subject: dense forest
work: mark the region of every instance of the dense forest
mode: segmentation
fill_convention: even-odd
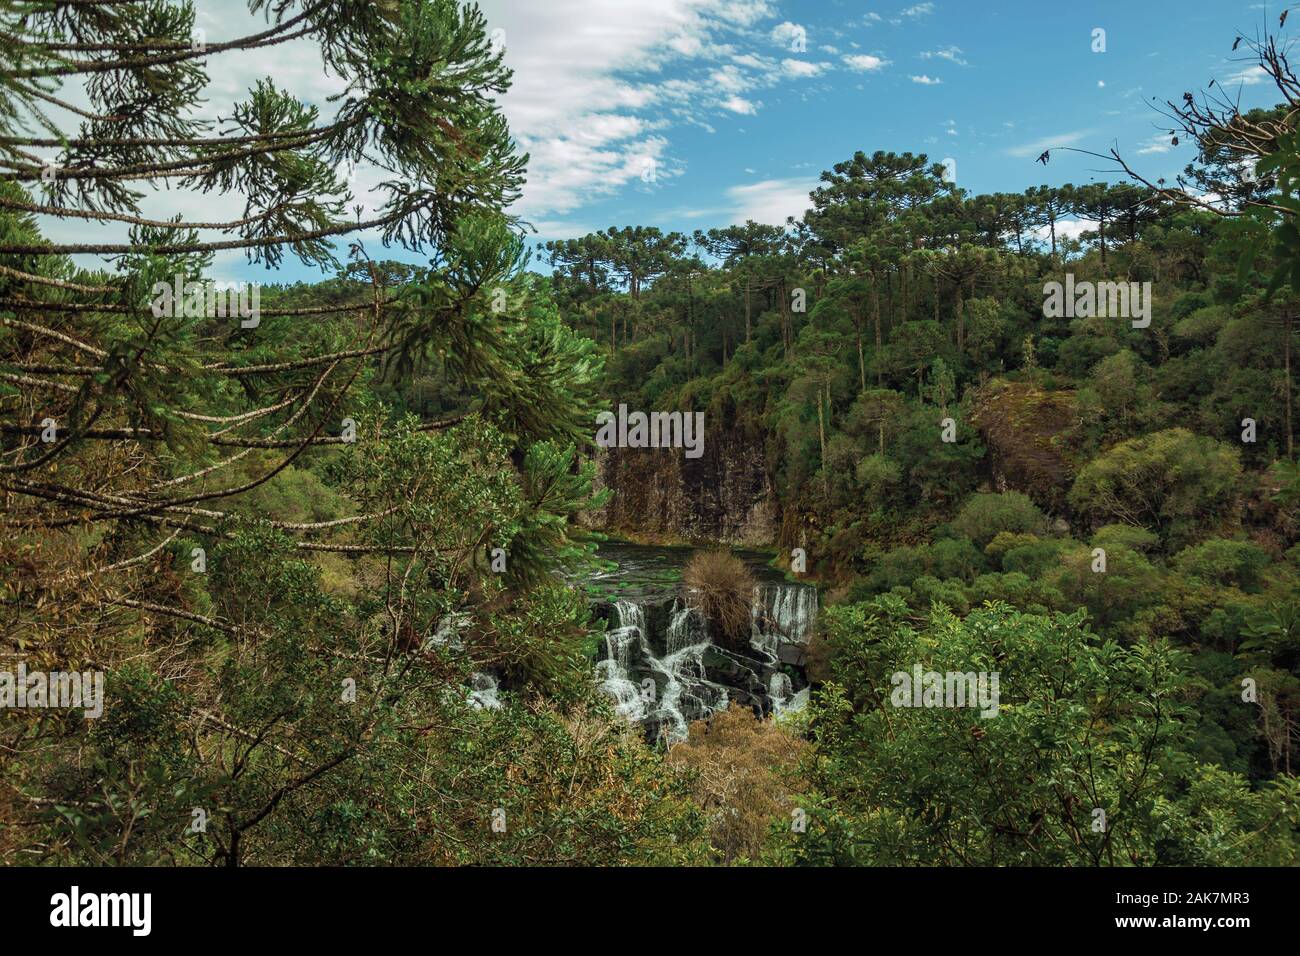
[[[1210,91],[1168,103],[1169,133],[1198,143],[1198,159],[1175,184],[1148,180],[1116,152],[1112,180],[973,196],[926,154],[863,150],[826,170],[803,219],[678,233],[642,224],[537,244],[511,209],[528,171],[496,102],[512,80],[477,8],[446,0],[252,2],[266,29],[201,50],[192,45],[193,3],[8,3],[0,36],[0,526],[0,863],[100,865],[1296,865],[1300,855],[1300,499],[1292,348],[1300,303],[1299,88],[1278,40],[1251,44],[1277,88],[1278,107],[1242,113]],[[719,640],[748,641],[748,607],[731,623],[725,592],[756,587],[718,554],[732,546],[763,550],[781,576],[817,587],[821,606],[797,665],[809,689],[802,708],[718,706],[674,741],[645,733],[595,677],[616,622],[589,589],[607,539],[699,548],[681,593]],[[217,125],[191,115],[221,57],[292,35],[310,35],[349,89],[329,118],[265,81]],[[596,440],[598,415],[618,408],[704,415],[703,456],[694,463],[677,448],[604,448]],[[231,248],[272,267],[293,256],[333,277],[260,287],[258,302],[215,312],[205,273]],[[995,717],[967,707],[899,706],[898,674],[989,673],[999,678]],[[12,674],[103,675],[102,714],[55,705],[55,678],[20,704]],[[202,219],[144,210],[145,189],[163,183],[208,195]],[[344,169],[362,161],[387,171],[378,209],[354,210]],[[1051,150],[1024,168],[1026,185],[1050,175]],[[1057,282],[1068,307],[1046,308]],[[59,92],[75,79],[86,102]]]

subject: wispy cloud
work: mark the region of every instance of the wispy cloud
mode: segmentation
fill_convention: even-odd
[[[786,74],[792,77],[814,77],[822,73],[831,66],[827,62],[814,62],[787,58],[782,61],[782,67]]]
[[[718,114],[753,116],[762,106],[754,91],[820,74],[829,64],[786,62],[754,50],[777,36],[791,43],[800,26],[782,18],[771,0],[549,0],[544,4],[499,0],[479,0],[490,30],[503,30],[506,63],[515,73],[513,86],[501,101],[514,137],[530,156],[528,179],[517,211],[531,218],[558,221],[587,204],[626,189],[654,190],[685,168],[672,154],[672,127],[688,124],[712,131]],[[643,183],[642,172],[649,161],[655,163],[657,185]]]
[[[940,49],[929,51],[923,51],[920,55],[921,58],[926,60],[937,59],[943,59],[958,65],[964,66],[969,65],[967,60],[963,57],[963,52],[959,47],[951,45]]]
[[[731,213],[732,221],[742,223],[749,220],[772,225],[783,225],[788,217],[800,218],[811,205],[809,193],[818,186],[817,180],[810,180],[789,178],[764,180],[756,183],[731,187],[727,191],[728,198],[734,203]]]
[[[923,85],[939,85],[943,82],[941,79],[922,74],[923,75],[912,75],[910,78],[913,83]]]
[[[1094,132],[1090,129],[1082,129],[1046,137],[1010,148],[1004,151],[1006,155],[1019,158],[1036,156],[1049,149],[1076,145]]]
[[[1262,66],[1254,65],[1239,71],[1228,78],[1226,83],[1230,85],[1241,85],[1250,86],[1257,85],[1269,80],[1270,76]]]
[[[1137,155],[1145,155],[1160,154],[1170,152],[1173,148],[1170,138],[1166,135],[1158,135],[1145,142],[1137,151]]]

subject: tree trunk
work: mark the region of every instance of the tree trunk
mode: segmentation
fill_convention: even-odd
[[[785,293],[785,281],[783,277],[779,282],[778,290],[780,297],[781,328],[783,348],[783,355],[788,359],[792,341],[792,334],[787,299]]]
[[[821,468],[823,476],[823,489],[825,497],[829,500],[829,477],[826,464],[826,438],[825,423],[823,411],[821,390],[818,390],[817,399],[821,456]]]
[[[882,347],[882,332],[880,302],[878,290],[873,289],[873,311],[875,338],[875,358],[877,369],[877,387],[883,387],[883,372],[881,360]]]
[[[1288,311],[1284,323],[1285,416],[1287,435],[1287,453],[1288,461],[1294,461],[1294,445],[1292,415],[1293,396],[1292,392],[1291,355],[1291,346],[1293,315]]]
[[[745,340],[748,344],[751,339],[751,286],[748,274],[745,279]]]
[[[854,321],[856,344],[859,363],[860,377],[860,391],[866,391],[865,372],[865,362],[862,338],[861,319],[855,308],[854,313]]]
[[[965,345],[964,310],[964,300],[959,284],[955,306],[955,310],[957,347],[959,352],[964,351]]]

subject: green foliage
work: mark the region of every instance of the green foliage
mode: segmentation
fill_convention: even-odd
[[[790,859],[806,863],[946,865],[1229,865],[1248,861],[1290,865],[1298,855],[1294,834],[1299,794],[1289,777],[1256,792],[1239,775],[1187,761],[1178,748],[1192,715],[1183,692],[1184,659],[1164,643],[1125,648],[1092,635],[1081,624],[1080,615],[1028,616],[997,605],[974,611],[964,620],[937,610],[917,627],[897,602],[887,599],[827,611],[826,629],[834,652],[834,679],[814,704],[814,750],[806,766],[821,796],[804,837],[786,844]],[[891,703],[894,672],[910,672],[918,664],[924,670],[999,673],[1000,700],[996,716],[982,718],[976,708],[902,708]],[[1098,810],[1105,812],[1104,828],[1094,827]]]
[[[954,530],[983,548],[1001,533],[1038,534],[1046,529],[1046,520],[1035,504],[1025,495],[1019,492],[1011,491],[998,494],[975,494],[970,497],[952,524]]]
[[[1089,463],[1079,474],[1069,495],[1070,504],[1087,519],[1100,523],[1119,521],[1145,527],[1159,534],[1169,549],[1189,543],[1207,531],[1236,522],[1242,469],[1237,451],[1213,439],[1196,435],[1181,427],[1121,442]]]
[[[1248,592],[1258,590],[1262,572],[1271,563],[1268,554],[1258,546],[1248,541],[1214,539],[1186,549],[1176,555],[1173,561],[1174,568],[1189,579],[1224,587],[1236,587]]]

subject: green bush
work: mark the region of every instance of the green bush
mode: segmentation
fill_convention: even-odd
[[[1233,586],[1245,591],[1255,591],[1259,588],[1261,572],[1271,563],[1268,554],[1260,547],[1248,541],[1213,539],[1183,550],[1174,558],[1173,565],[1182,574],[1189,578],[1221,586]]]
[[[1045,517],[1032,500],[1022,493],[1013,490],[999,494],[983,493],[972,495],[952,524],[953,530],[982,547],[986,545],[1002,532],[1041,534],[1046,530],[1047,522]]]

